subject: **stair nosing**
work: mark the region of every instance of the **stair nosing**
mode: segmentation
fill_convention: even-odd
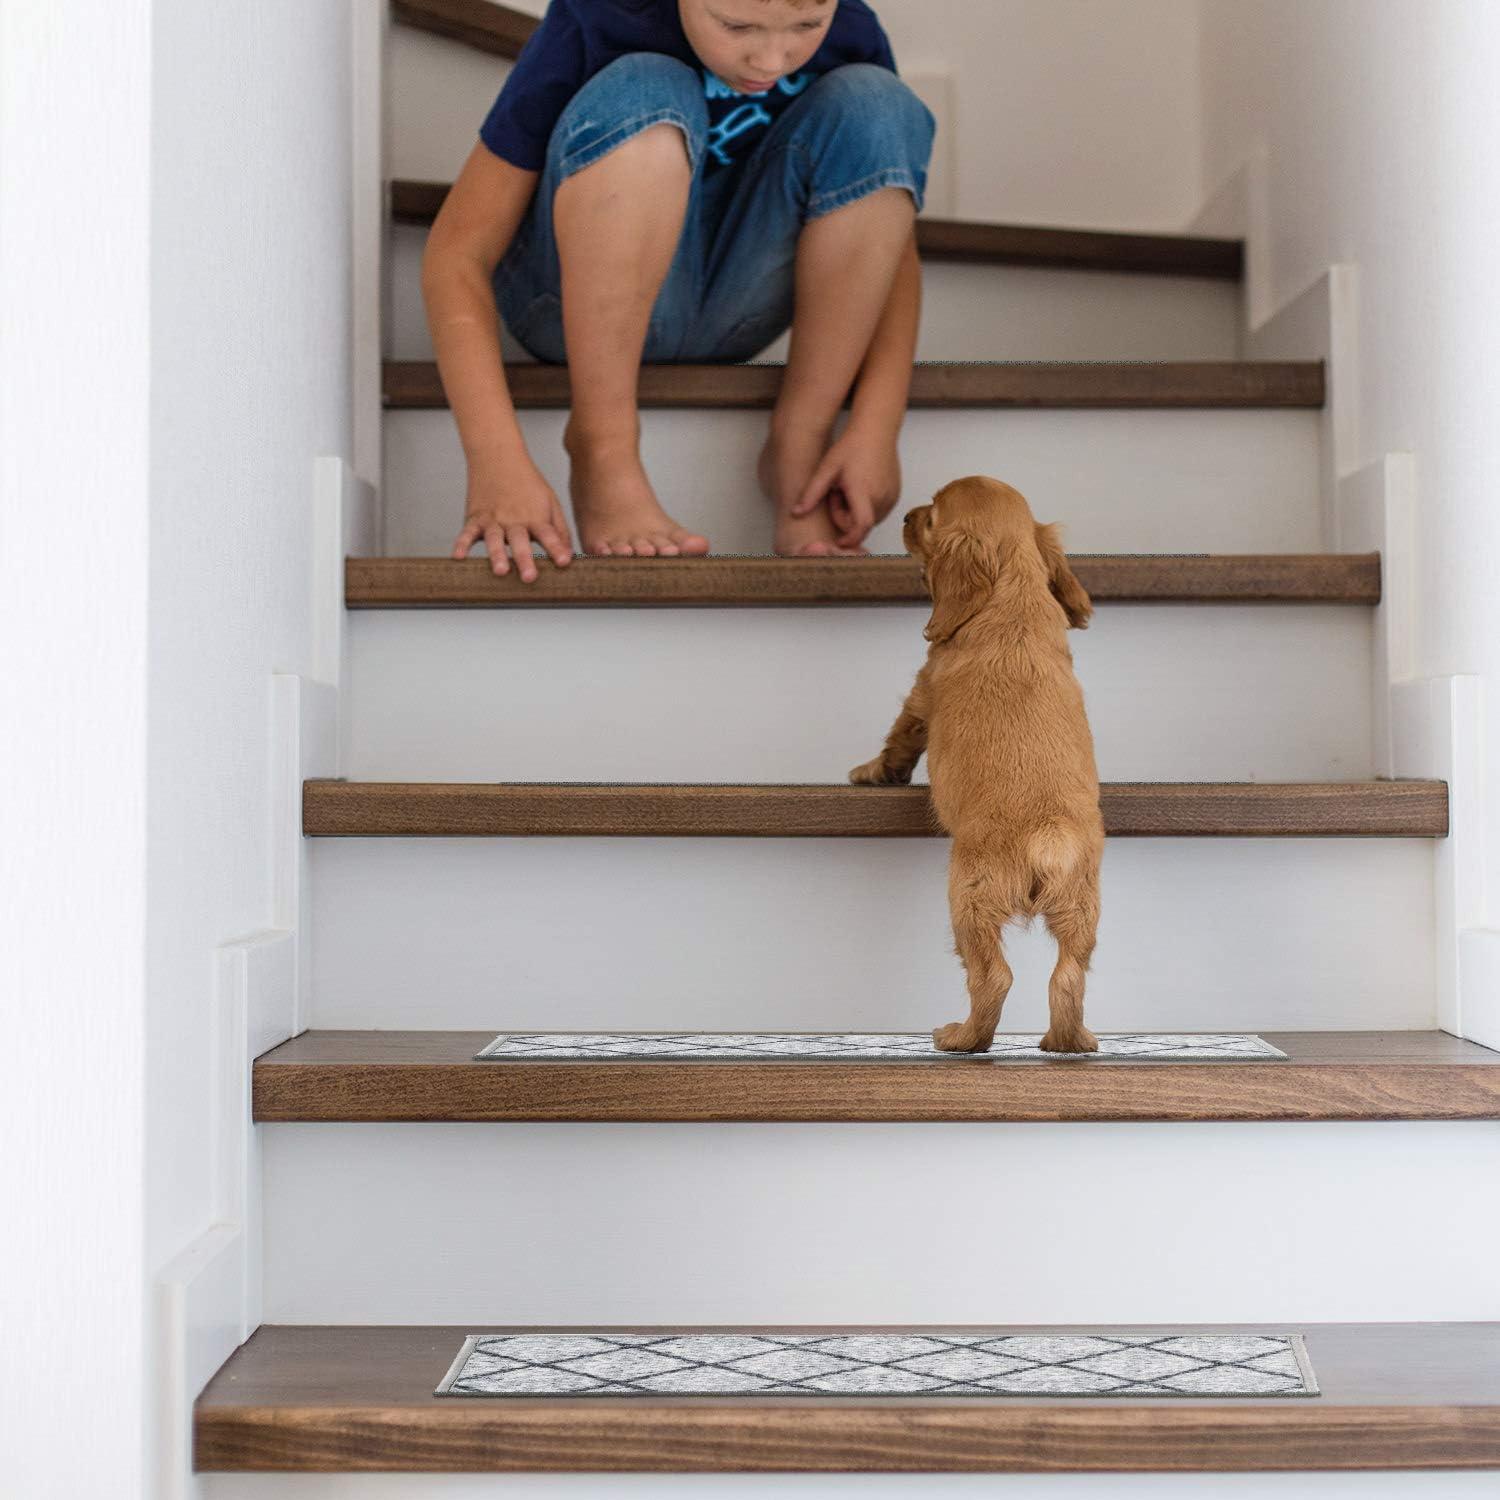
[[[459,561],[438,557],[352,557],[345,560],[345,603],[349,609],[681,606],[879,605],[929,602],[918,564],[903,554],[834,559],[717,555],[705,557],[654,559],[577,557],[566,569],[542,563],[537,581],[525,585],[514,572],[497,578],[483,557]],[[1074,554],[1068,560],[1095,603],[1281,603],[1376,605],[1381,599],[1381,561],[1378,553],[1225,555]]]
[[[938,1325],[733,1331],[1030,1334],[1300,1333],[1322,1393],[1314,1397],[827,1397],[436,1397],[432,1391],[468,1333],[585,1331],[558,1327],[498,1327],[476,1323],[438,1327],[263,1327],[222,1367],[194,1406],[195,1465],[200,1471],[437,1472],[856,1472],[1241,1471],[1500,1467],[1500,1324],[1329,1324]],[[611,1330],[668,1334],[705,1330],[665,1326]]]
[[[260,1122],[673,1122],[677,1123],[1064,1122],[1305,1122],[1349,1120],[1500,1120],[1500,1053],[1441,1033],[1258,1033],[1289,1055],[1283,1060],[1160,1061],[1111,1059],[1046,1061],[730,1059],[478,1060],[474,1055],[494,1032],[321,1030],[304,1033],[256,1059],[253,1072],[253,1117]],[[1384,1048],[1430,1056],[1382,1056]]]
[[[940,837],[927,786],[856,787],[845,784],[756,784],[575,782],[477,783],[348,781],[316,778],[303,783],[303,832],[310,836],[353,837],[641,836],[646,837]],[[1107,834],[1140,837],[1443,837],[1449,828],[1447,783],[1425,780],[1371,780],[1352,782],[1135,782],[1102,784],[1101,805]]]
[[[917,248],[924,261],[1008,266],[1127,275],[1145,275],[1240,282],[1243,277],[1243,241],[1200,236],[1089,229],[1058,226],[991,223],[940,217],[919,217],[916,221]],[[451,187],[451,183],[395,178],[389,184],[389,217],[394,224],[417,227],[430,226]]]
[[[459,42],[484,52],[514,60],[540,24],[539,18],[493,0],[391,0],[391,16],[396,22]]]
[[[907,410],[1318,410],[1326,401],[1325,361],[971,361],[918,361],[913,367]],[[786,366],[779,363],[696,364],[643,364],[636,398],[640,409],[766,410],[774,406]],[[390,359],[383,364],[382,397],[386,410],[441,410],[448,406],[436,361]],[[567,366],[522,360],[507,363],[504,374],[516,410],[562,410],[570,404]]]

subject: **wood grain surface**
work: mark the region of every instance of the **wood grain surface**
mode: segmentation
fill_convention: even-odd
[[[310,836],[626,836],[939,837],[927,787],[857,787],[846,785],[693,785],[565,783],[391,783],[312,780],[304,784],[303,831]],[[1439,837],[1447,832],[1447,787],[1440,781],[1365,781],[1345,783],[1110,783],[1100,790],[1106,830],[1110,835],[1146,837],[1378,836]]]
[[[857,558],[782,558],[765,555],[662,558],[577,558],[565,569],[542,563],[539,579],[528,586],[514,572],[497,578],[483,557],[456,561],[438,557],[347,558],[345,568],[346,605],[351,609],[606,606],[747,606],[917,603],[928,600],[918,565],[903,554]],[[1069,564],[1095,602],[1335,603],[1373,606],[1381,597],[1381,565],[1378,553],[1347,555],[1073,555]]]
[[[475,1061],[493,1032],[306,1032],[257,1059],[253,1077],[253,1110],[256,1121],[559,1121],[794,1122],[1500,1120],[1500,1054],[1440,1032],[1332,1032],[1264,1034],[1289,1060],[1202,1062],[1099,1060],[754,1061]]]
[[[1008,225],[923,217],[916,220],[917,248],[925,260],[1072,270],[1161,275],[1239,281],[1243,274],[1243,242],[1202,237],[1108,232],[1024,225]],[[431,181],[393,180],[390,185],[390,211],[393,222],[417,226],[430,226],[446,197],[451,184]]]
[[[908,408],[1162,409],[1171,408],[1320,408],[1324,402],[1324,365],[1320,362],[927,362],[914,365]],[[637,403],[643,408],[770,409],[777,397],[785,367],[779,364],[650,364],[640,367]],[[447,401],[435,361],[386,361],[383,375],[384,405],[395,410],[445,408]],[[567,366],[518,361],[506,365],[507,382],[516,409],[567,409],[570,397]]]
[[[540,1330],[493,1327],[262,1327],[227,1363],[195,1404],[195,1461],[199,1471],[418,1472],[971,1472],[1351,1470],[1500,1467],[1500,1324],[1405,1324],[946,1328],[981,1333],[1302,1333],[1323,1395],[1315,1398],[828,1398],[437,1398],[431,1394],[469,1333]],[[800,1329],[779,1331],[905,1332],[927,1329]]]

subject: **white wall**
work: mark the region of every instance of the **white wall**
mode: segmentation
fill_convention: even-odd
[[[350,26],[348,0],[259,0],[253,5],[204,5],[198,0],[154,0],[152,120],[151,411],[148,1056],[146,1261],[154,1274],[206,1232],[220,1210],[214,981],[216,946],[275,925],[270,726],[272,673],[312,673],[313,472],[318,454],[349,454],[349,98]]]
[[[1492,721],[1500,706],[1500,530],[1500,451],[1490,437],[1500,397],[1500,284],[1492,262],[1500,224],[1500,113],[1493,82],[1500,68],[1500,4],[1476,0],[1202,0],[1203,193],[1206,199],[1246,160],[1261,156],[1263,199],[1249,251],[1271,312],[1287,304],[1336,262],[1357,265],[1358,286],[1353,405],[1342,469],[1353,472],[1398,451],[1413,454],[1416,483],[1410,671],[1417,680],[1475,677]],[[1476,783],[1455,831],[1465,843],[1452,922],[1472,930],[1469,1016],[1495,1027],[1500,883],[1500,736],[1489,734]]]
[[[956,107],[956,216],[970,219],[1110,229],[1174,230],[1196,209],[1198,152],[1197,23],[1195,0],[871,0],[892,41],[903,74],[948,67],[953,72]]]
[[[952,69],[956,104],[956,215],[972,219],[1102,228],[1173,230],[1197,207],[1198,167],[1197,0],[870,0],[889,35],[903,74]],[[507,0],[513,7],[539,16],[545,0]]]
[[[5,1358],[0,1361],[0,1490],[30,1500],[144,1496],[143,1095],[146,987],[145,818],[147,598],[150,0],[49,0],[48,5],[0,5],[0,673],[0,998],[6,1025],[0,1056],[0,1189]]]

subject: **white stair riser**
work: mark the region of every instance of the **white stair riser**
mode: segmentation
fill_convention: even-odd
[[[716,1500],[902,1500],[913,1493],[936,1500],[1184,1500],[1493,1500],[1494,1473],[1425,1473],[1190,1475],[909,1475],[887,1474],[811,1475],[302,1475],[280,1474],[203,1476],[203,1500],[498,1500]]]
[[[924,266],[922,316],[917,356],[921,360],[1225,360],[1238,358],[1239,285],[1199,278],[1151,276],[928,261]],[[386,353],[396,359],[431,359],[434,353],[421,296],[420,265],[427,234],[424,226],[396,225],[392,232],[390,265],[391,311]],[[784,334],[759,357],[785,360],[788,343]],[[503,344],[507,359],[527,359],[531,356],[508,337]]]
[[[349,776],[369,780],[835,781],[876,753],[926,651],[924,607],[894,608],[357,612],[350,616],[353,726]],[[1373,775],[1370,697],[1371,614],[1348,606],[1102,606],[1089,629],[1070,637],[1093,728],[1101,776],[1108,780],[1342,780]]]
[[[1295,552],[1320,550],[1318,485],[1319,418],[1318,412],[1246,410],[1094,411],[928,409],[910,412],[902,432],[903,501],[870,538],[872,551],[900,552],[901,514],[956,477],[979,473],[1007,480],[1027,495],[1038,521],[1064,521],[1068,547],[1077,552]],[[755,464],[766,435],[767,413],[762,411],[649,410],[642,413],[642,457],[663,503],[678,519],[706,532],[717,553],[764,553],[772,550],[772,515],[755,482]],[[388,554],[446,555],[463,520],[467,474],[452,415],[446,410],[388,412],[385,419],[385,535]],[[561,440],[567,412],[541,409],[520,414],[530,454],[563,503],[568,504],[567,463]]]
[[[385,56],[386,170],[389,178],[448,181],[455,177],[478,139],[478,131],[512,66],[509,60],[401,25],[391,27]]]
[[[1483,1320],[1500,1317],[1493,1248],[1500,1233],[1500,1199],[1472,1189],[1500,1174],[1500,1126],[1479,1124],[747,1125],[282,1125],[265,1127],[266,1322],[731,1324],[1088,1323]]]
[[[667,1029],[922,1030],[964,1014],[967,1002],[947,920],[945,844],[940,840],[612,839],[320,839],[313,845],[315,972],[311,1025],[323,1028]],[[1088,1018],[1103,1030],[1407,1029],[1434,1025],[1431,840],[1114,840],[1103,860],[1101,935],[1088,988]],[[1040,922],[1030,932],[1009,929],[1005,945],[1017,977],[1001,1024],[1013,1031],[1043,1030],[1054,946]]]

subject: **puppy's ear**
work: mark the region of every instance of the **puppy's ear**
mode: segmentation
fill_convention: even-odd
[[[1039,524],[1035,528],[1036,545],[1047,568],[1050,590],[1065,611],[1070,628],[1086,629],[1093,611],[1090,598],[1070,568],[1061,541],[1060,527],[1057,523]]]
[[[998,564],[992,549],[978,538],[961,532],[929,534],[925,572],[934,607],[924,633],[926,639],[936,645],[947,641],[982,607],[998,582]]]

